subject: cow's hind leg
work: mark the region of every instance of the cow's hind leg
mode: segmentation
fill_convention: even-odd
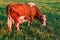
[[[12,20],[10,16],[8,18],[8,31],[12,31],[11,27],[12,25]]]
[[[19,22],[17,22],[15,21],[14,25],[17,31],[18,29],[19,31]]]

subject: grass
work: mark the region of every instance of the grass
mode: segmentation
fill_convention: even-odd
[[[33,25],[33,27],[29,27],[27,24],[27,23],[20,24],[20,26],[19,27],[23,29],[19,31],[16,31],[14,26],[12,26],[12,30],[13,28],[12,32],[8,32],[7,25],[7,18],[6,7],[9,3],[14,2],[14,1],[10,0],[4,1],[6,0],[2,1],[2,0],[0,2],[0,40],[60,40],[60,2],[52,2],[54,1],[48,2],[37,2],[33,0],[33,2],[37,4],[37,6],[42,12],[44,14],[47,16],[47,24],[46,22],[47,26],[46,27],[42,27],[39,23],[38,20],[34,20]],[[20,2],[18,3],[23,2],[27,2],[27,0],[26,1],[22,0],[23,1],[19,0],[18,1],[16,0],[15,1],[16,2]],[[28,1],[29,1],[30,0],[28,0]]]

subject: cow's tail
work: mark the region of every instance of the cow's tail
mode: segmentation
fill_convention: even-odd
[[[6,7],[6,8],[7,17],[9,13],[10,15],[10,10],[9,12],[10,8],[8,4]]]

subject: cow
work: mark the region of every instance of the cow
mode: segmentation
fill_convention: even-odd
[[[29,3],[12,3],[8,4],[6,8],[7,12],[8,20],[7,25],[8,23],[8,30],[11,31],[12,30],[11,27],[13,23],[17,31],[18,29],[19,31],[19,22],[20,24],[24,22],[28,22],[29,25],[32,26],[32,22],[33,22],[35,18],[39,20],[39,21],[42,26],[46,26],[46,15],[43,15],[41,11],[38,9],[36,4],[32,2],[27,2]]]

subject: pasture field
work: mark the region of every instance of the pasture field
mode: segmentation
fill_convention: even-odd
[[[13,28],[12,32],[8,32],[7,25],[7,18],[6,7],[9,3],[14,2],[19,2],[17,3],[24,2],[29,2],[27,1],[21,0],[23,1],[19,0],[21,1],[17,0],[19,1],[15,0],[16,1],[8,0],[4,1],[6,0],[0,0],[0,40],[60,40],[60,2],[59,1],[57,2],[52,1],[48,2],[49,1],[45,2],[41,2],[36,0],[37,1],[33,1],[35,4],[36,2],[37,7],[41,10],[42,13],[46,15],[47,19],[47,21],[46,25],[47,23],[46,27],[42,27],[39,23],[38,20],[35,19],[33,23],[33,27],[29,27],[26,22],[22,24],[19,25],[20,28],[23,28],[19,31],[16,31],[14,26],[12,26],[12,30]],[[58,0],[54,0],[56,1]]]

